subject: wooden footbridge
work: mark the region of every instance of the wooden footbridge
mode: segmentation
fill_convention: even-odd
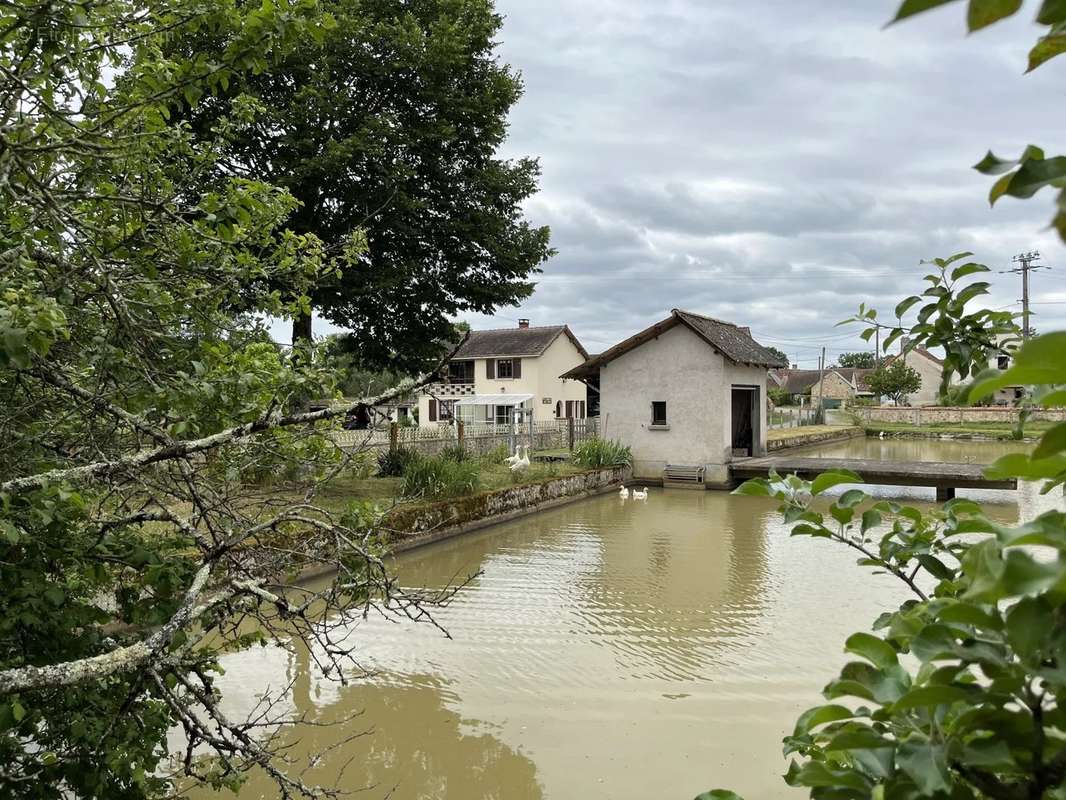
[[[818,458],[778,455],[765,457],[737,459],[729,465],[734,479],[743,480],[768,476],[771,469],[782,475],[795,474],[808,480],[823,472],[847,470],[859,474],[865,483],[901,486],[926,486],[935,488],[937,501],[943,502],[954,497],[957,488],[1006,489],[1017,489],[1017,479],[992,479],[984,477],[984,465],[967,463],[882,461],[866,459]]]

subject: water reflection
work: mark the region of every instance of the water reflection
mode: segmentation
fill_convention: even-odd
[[[246,709],[264,685],[283,686],[295,677],[290,713],[318,721],[348,723],[298,730],[288,738],[295,761],[304,763],[349,736],[371,729],[313,768],[307,776],[351,790],[375,787],[360,796],[406,798],[611,798],[690,797],[712,785],[729,786],[752,798],[799,797],[783,786],[780,741],[803,709],[820,701],[819,691],[844,661],[842,641],[907,595],[891,578],[857,568],[853,552],[823,540],[792,539],[769,500],[709,492],[653,490],[647,503],[600,497],[405,554],[395,564],[404,584],[438,587],[476,571],[483,573],[439,615],[452,640],[425,626],[397,625],[372,618],[353,629],[351,642],[375,676],[344,687],[321,679],[305,654],[266,655],[281,648],[230,655],[224,685],[228,701]],[[961,454],[991,460],[1007,448],[976,445],[959,452],[955,442],[849,442],[847,454],[954,460]],[[1023,486],[994,511],[1008,519],[1062,504],[1062,497],[1041,497]],[[250,797],[275,797],[268,784],[256,778]]]

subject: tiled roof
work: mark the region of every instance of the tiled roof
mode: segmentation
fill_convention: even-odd
[[[651,326],[598,355],[588,359],[582,364],[561,376],[565,378],[585,378],[597,375],[600,367],[625,353],[656,337],[679,324],[685,325],[729,360],[735,363],[773,368],[785,366],[784,362],[753,339],[748,328],[690,312],[674,309],[669,317]]]
[[[779,374],[784,380],[780,387],[789,394],[803,394],[819,381],[819,370],[809,370],[787,369],[789,370],[779,370]]]
[[[471,331],[468,338],[453,357],[455,359],[483,358],[492,356],[515,357],[541,355],[560,334],[566,334],[575,345],[583,357],[587,357],[587,353],[566,325],[499,329]]]
[[[938,365],[942,366],[944,362],[939,358],[924,348],[919,347],[915,347],[908,351],[908,353],[915,353],[920,355]],[[892,363],[898,356],[894,355],[885,359],[885,364],[887,365]]]
[[[818,383],[820,373],[818,369],[810,370],[789,369],[776,371],[780,381],[781,388],[790,394],[802,394],[806,392]],[[858,391],[863,392],[868,391],[866,380],[873,369],[832,367],[825,370],[826,374],[836,373],[847,382],[855,386]]]
[[[736,363],[748,364],[774,368],[786,365],[781,359],[761,345],[751,336],[750,329],[727,322],[681,310],[675,309],[672,312],[731,360]]]

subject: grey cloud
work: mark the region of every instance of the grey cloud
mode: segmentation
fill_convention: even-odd
[[[1049,103],[1062,67],[1054,63],[1028,77],[1020,75],[1035,30],[1021,18],[968,37],[957,5],[882,31],[896,3],[857,3],[852,0],[603,0],[496,0],[505,18],[501,56],[523,72],[527,92],[513,112],[507,154],[539,156],[543,168],[542,191],[527,207],[534,222],[551,225],[558,256],[546,265],[535,294],[518,309],[502,309],[496,320],[470,317],[472,324],[508,324],[521,315],[542,323],[568,322],[593,351],[604,348],[680,306],[750,325],[768,342],[811,364],[823,343],[833,351],[867,348],[854,332],[833,326],[864,301],[886,310],[921,286],[920,260],[969,248],[992,267],[1003,268],[1015,252],[1036,247],[1061,268],[1034,279],[1034,300],[1066,297],[1065,250],[1046,229],[1052,199],[1042,194],[1027,202],[1005,200],[990,210],[986,200],[989,181],[968,168],[988,149],[1017,154],[1029,141],[1056,146],[1065,120],[1059,106]],[[1016,277],[996,274],[990,305],[1003,306],[1018,299]],[[1039,305],[1041,327],[1066,327],[1066,305]]]

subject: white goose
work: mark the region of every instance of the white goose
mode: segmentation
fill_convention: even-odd
[[[883,431],[881,431],[878,438],[880,439],[884,439],[885,437],[885,432]]]
[[[521,452],[521,456],[510,468],[513,474],[524,471],[530,466],[530,461],[528,451],[528,446],[519,446]]]
[[[515,446],[515,454],[503,460],[510,466],[512,466],[520,460],[522,448],[521,444]]]
[[[619,496],[622,500],[627,500],[630,496],[630,491],[624,485],[620,487]]]
[[[648,496],[648,490],[646,487],[641,490],[635,489],[632,490],[632,495],[633,499],[638,500],[647,500]]]

